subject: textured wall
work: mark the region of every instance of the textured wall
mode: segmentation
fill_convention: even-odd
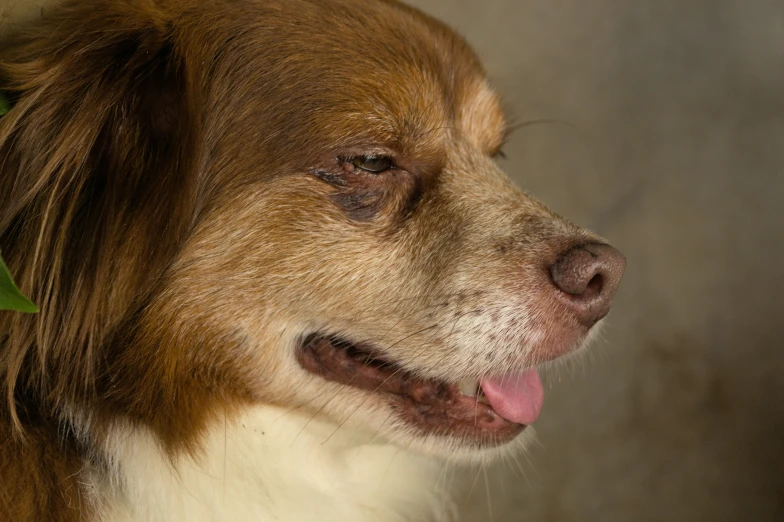
[[[667,522],[784,521],[784,113],[784,4],[779,0],[415,0],[414,4],[454,25],[475,45],[518,122],[548,118],[568,122],[526,126],[517,131],[506,148],[508,172],[524,187],[563,214],[602,233],[627,254],[629,265],[602,344],[588,361],[549,379],[551,387],[537,431],[542,445],[517,464],[504,464],[463,478],[472,493],[466,504],[467,520],[562,522]],[[36,15],[48,0],[0,0],[0,32],[13,20]]]

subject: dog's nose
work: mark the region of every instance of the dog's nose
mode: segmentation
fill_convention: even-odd
[[[604,244],[583,244],[571,248],[562,254],[550,268],[551,279],[558,289],[559,298],[568,305],[580,323],[589,328],[609,313],[612,300],[623,275],[626,263],[625,257],[615,248]]]

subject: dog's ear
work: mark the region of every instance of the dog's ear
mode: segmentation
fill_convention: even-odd
[[[145,300],[150,290],[177,253],[194,219],[197,183],[195,175],[199,133],[198,102],[182,43],[153,1],[146,7],[130,7],[121,1],[103,2],[80,1],[43,23],[35,36],[25,36],[0,50],[0,86],[14,106],[0,121],[0,248],[20,287],[40,307],[40,315],[30,316],[0,312],[0,375],[13,406],[13,395],[22,388],[54,403],[76,399],[88,390],[100,356],[97,349]]]

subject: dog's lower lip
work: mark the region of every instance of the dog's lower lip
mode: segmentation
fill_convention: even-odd
[[[337,336],[313,334],[303,338],[297,353],[298,361],[303,368],[328,380],[370,392],[386,401],[399,417],[413,428],[426,435],[434,434],[460,437],[464,442],[489,446],[509,442],[526,427],[507,420],[496,413],[486,400],[462,393],[458,384],[422,378],[402,369],[399,365],[376,356],[378,350],[371,343],[353,343]]]

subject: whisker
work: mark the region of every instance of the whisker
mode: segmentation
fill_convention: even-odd
[[[532,486],[525,471],[523,467],[519,462],[517,454],[511,452],[511,460],[507,461],[514,463],[520,472],[520,476],[524,479],[529,488],[532,489]]]
[[[480,470],[478,466],[476,472],[476,473],[470,489],[467,495],[467,498],[472,496],[473,493],[475,488],[478,481],[478,479],[481,473],[481,468]]]
[[[495,518],[493,516],[491,494],[491,491],[488,478],[487,471],[485,464],[483,463],[481,467],[484,477],[487,498],[488,506],[488,512],[490,522]]]
[[[369,440],[367,444],[369,445],[373,443],[376,437],[377,437],[381,430],[387,422],[392,416],[394,414],[390,413],[376,430],[370,440]]]
[[[348,387],[353,380],[354,376],[346,383],[341,385],[337,392],[320,407],[308,420],[298,432],[291,444],[290,447],[294,447],[293,446],[299,436],[316,416],[333,400]]]

